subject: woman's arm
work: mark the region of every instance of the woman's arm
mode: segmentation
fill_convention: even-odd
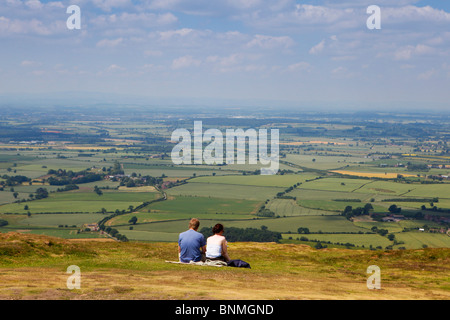
[[[231,260],[228,254],[227,247],[227,242],[225,238],[222,243],[222,255],[225,259],[227,262]]]

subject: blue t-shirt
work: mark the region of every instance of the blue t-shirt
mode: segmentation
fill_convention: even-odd
[[[205,237],[200,233],[191,229],[189,229],[179,235],[178,243],[181,249],[180,256],[180,261],[185,263],[189,263],[191,261],[197,262],[201,260],[201,254],[200,248],[206,245]]]

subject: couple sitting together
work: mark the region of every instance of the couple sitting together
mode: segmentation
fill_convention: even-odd
[[[179,235],[178,246],[179,258],[180,262],[185,263],[206,261],[206,259],[213,260],[217,260],[226,262],[230,261],[227,250],[227,242],[225,237],[223,236],[224,228],[222,224],[216,224],[212,230],[214,235],[209,237],[206,241],[203,235],[197,231],[199,227],[200,223],[198,219],[193,218],[190,221],[188,230]]]

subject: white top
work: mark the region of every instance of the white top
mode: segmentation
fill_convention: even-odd
[[[206,257],[209,258],[217,258],[221,256],[222,254],[222,246],[217,244],[209,244],[211,245],[207,245],[206,253]]]
[[[206,253],[206,257],[209,258],[217,258],[221,256],[222,256],[223,250],[223,246],[225,245],[226,247],[227,243],[224,236],[219,235],[215,235],[210,237],[207,240]]]

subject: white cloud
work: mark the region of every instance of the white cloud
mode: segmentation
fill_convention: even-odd
[[[163,52],[158,50],[146,50],[144,53],[145,56],[154,57],[158,57],[163,55]]]
[[[347,68],[341,66],[339,67],[338,67],[332,70],[331,73],[334,74],[342,74],[347,72]]]
[[[177,58],[172,61],[172,69],[179,69],[186,68],[190,67],[195,66],[197,67],[201,65],[201,61],[193,58],[194,57],[187,55],[189,56],[185,56]]]
[[[132,5],[132,2],[129,0],[93,0],[94,5],[95,5],[103,10],[108,12],[112,10],[113,8],[117,8],[126,7]]]
[[[197,32],[193,29],[187,28],[181,28],[183,29],[165,31],[161,32],[158,32],[159,35],[162,40],[166,40],[176,36],[183,37],[193,34]]]
[[[397,23],[401,24],[409,22],[420,22],[429,23],[450,22],[450,13],[448,13],[443,10],[436,9],[429,6],[420,7],[409,5],[408,6],[398,7],[394,7],[382,8],[381,12],[383,23]]]
[[[319,53],[322,52],[325,46],[325,40],[322,40],[321,42],[310,49],[309,52],[310,54],[314,55]]]
[[[267,67],[258,61],[261,56],[260,54],[238,53],[233,53],[226,56],[220,56],[216,55],[212,56],[208,56],[205,60],[205,64],[207,64],[209,69],[219,73],[242,72],[253,72],[262,71],[267,69]]]
[[[113,64],[109,66],[106,69],[107,73],[108,72],[125,71],[127,69],[125,68],[115,64]]]
[[[46,36],[63,33],[63,32],[68,31],[64,21],[54,21],[51,23],[46,23],[40,20],[34,18],[30,20],[24,19],[25,20],[17,19],[10,19],[0,15],[0,35],[7,36],[18,34],[28,34],[35,35]]]
[[[418,75],[418,80],[429,80],[436,75],[437,75],[438,72],[433,68],[433,69],[427,71]]]
[[[21,66],[24,67],[33,67],[42,65],[42,63],[34,61],[29,60],[25,60],[21,62]]]
[[[232,7],[239,9],[245,9],[254,8],[258,8],[262,4],[265,2],[261,0],[227,0],[226,3]]]
[[[319,6],[303,4],[297,4],[295,10],[294,15],[297,19],[303,23],[318,24],[328,24],[344,19],[355,12],[352,8],[345,9],[336,9],[329,7],[323,6]]]
[[[288,70],[291,71],[296,71],[294,72],[303,71],[308,71],[311,69],[311,65],[309,63],[305,62],[297,62],[299,63],[292,64],[287,67]]]
[[[408,64],[404,64],[400,66],[400,68],[406,70],[410,69],[414,69],[416,66],[414,65]]]
[[[43,4],[38,0],[30,0],[25,2],[25,5],[31,9],[35,10],[37,9],[41,9],[43,8]]]
[[[109,47],[107,48],[115,47],[119,45],[123,42],[123,38],[118,38],[116,39],[104,39],[97,42],[96,46],[100,48]]]
[[[90,20],[90,24],[100,28],[117,30],[121,28],[128,28],[135,27],[138,29],[142,29],[145,27],[157,27],[166,26],[177,22],[177,17],[170,13],[162,13],[158,14],[152,13],[133,13],[123,12],[119,14],[101,15],[96,17]]]
[[[415,56],[434,54],[436,53],[436,50],[432,47],[425,45],[421,44],[417,44],[419,45],[413,46],[409,45],[404,47],[399,48],[394,54],[394,59],[397,60],[409,60]]]
[[[251,48],[253,47],[257,47],[265,49],[270,49],[282,47],[283,48],[287,48],[291,47],[294,43],[294,41],[288,36],[279,36],[279,37],[263,35],[255,35],[251,41],[247,43],[247,47]]]

